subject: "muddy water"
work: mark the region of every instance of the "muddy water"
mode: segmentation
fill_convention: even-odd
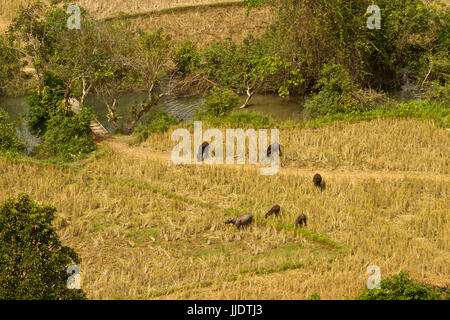
[[[271,116],[275,119],[281,121],[290,119],[295,120],[301,119],[301,113],[303,100],[299,98],[283,99],[275,95],[256,95],[252,98],[250,107],[243,109],[236,108],[236,111],[241,112],[245,110],[254,111],[266,115]],[[186,120],[192,119],[195,115],[195,110],[202,108],[202,98],[183,98],[177,99],[167,98],[163,98],[150,112],[141,119],[141,124],[148,124],[159,111],[163,111]],[[9,113],[11,120],[15,121],[24,116],[28,109],[28,104],[24,98],[9,98],[0,100],[0,106]],[[121,121],[127,121],[130,115],[131,106],[136,102],[146,101],[146,94],[142,93],[132,93],[123,95],[118,98],[118,115],[122,117]],[[97,97],[91,96],[86,100],[86,105],[92,106],[98,116],[98,120],[104,125],[107,130],[114,133],[114,128],[111,123],[107,120],[107,110],[105,105],[102,100]],[[245,97],[241,97],[242,103]]]

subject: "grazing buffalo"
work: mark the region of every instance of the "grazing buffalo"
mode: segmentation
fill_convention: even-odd
[[[197,159],[200,163],[202,160],[202,159],[206,159],[208,157],[208,153],[210,145],[209,143],[205,141],[202,144],[199,148],[197,155]],[[205,153],[206,151],[206,155]]]
[[[279,155],[282,156],[281,148],[279,144],[278,143],[274,143],[270,145],[269,146],[267,149],[267,157],[269,157],[274,153],[279,152]]]
[[[268,218],[270,215],[275,214],[277,217],[280,211],[280,206],[278,205],[276,205],[274,206],[265,214],[265,218]]]
[[[237,225],[235,226],[239,229],[241,228],[239,227],[250,224],[253,220],[253,215],[249,214],[245,214],[247,215],[240,216],[233,219],[234,218],[231,218],[226,221],[225,220],[225,224],[232,224]]]
[[[305,214],[300,214],[296,219],[295,223],[295,227],[298,227],[303,225],[303,223],[306,228],[307,224],[306,221],[307,219]]]
[[[320,174],[316,173],[313,178],[313,182],[315,186],[320,188],[322,192],[325,188],[325,183],[322,178]]]

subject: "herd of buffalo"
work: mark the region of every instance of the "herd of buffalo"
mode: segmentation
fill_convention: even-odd
[[[225,224],[234,224],[239,230],[242,226],[249,225],[253,220],[253,214],[246,214],[235,218],[231,218],[225,221]],[[302,213],[296,219],[294,224],[296,227],[307,226],[307,219],[306,215]],[[320,174],[314,174],[313,181],[314,185],[322,190],[324,187],[324,183]],[[280,212],[281,208],[278,204],[272,207],[265,215],[266,219],[272,215],[278,216]]]
[[[224,222],[227,224],[234,224],[239,230],[242,226],[249,225],[253,220],[253,214],[244,214],[246,215],[239,216],[235,218],[230,218]],[[197,154],[198,160],[208,157],[209,146],[209,142],[203,142],[199,149]],[[280,157],[282,155],[281,148],[278,143],[273,143],[268,147],[266,152],[268,157],[272,156],[275,152],[279,152]],[[322,190],[325,188],[325,184],[320,174],[314,174],[313,181],[314,185]],[[306,222],[307,218],[305,214],[301,213],[296,219],[294,224],[296,227],[307,226]],[[278,204],[272,207],[265,215],[265,219],[272,215],[278,216],[281,209]]]
[[[244,214],[246,215],[239,216],[235,218],[230,218],[224,222],[227,224],[233,224],[239,229],[243,226],[251,224],[253,220],[253,214]],[[205,156],[205,151],[208,152],[209,148],[209,142],[203,142],[198,151],[198,156],[199,160],[208,156],[207,153]],[[278,152],[282,156],[280,144],[275,143],[270,145],[267,149],[267,157],[270,157],[273,153]],[[314,174],[313,181],[314,185],[322,190],[325,188],[325,184],[320,174]],[[294,224],[296,227],[307,226],[306,222],[307,218],[305,214],[301,213],[296,219]],[[278,204],[272,207],[265,215],[265,218],[267,218],[274,214],[277,218],[281,209]]]

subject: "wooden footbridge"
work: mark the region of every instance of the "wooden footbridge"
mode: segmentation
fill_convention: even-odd
[[[104,127],[97,119],[92,119],[89,126],[93,134],[98,137],[102,138],[106,138],[110,136],[110,133]],[[69,101],[72,111],[77,114],[80,114],[81,110],[81,106],[79,101],[78,100],[74,98],[70,98]]]

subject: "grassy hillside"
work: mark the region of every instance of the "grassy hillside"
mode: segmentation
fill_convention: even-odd
[[[280,143],[284,145],[281,170],[276,176],[261,176],[257,167],[246,165],[191,165],[175,166],[169,161],[172,145],[169,134],[156,134],[140,145],[130,146],[125,138],[118,137],[104,142],[98,152],[85,161],[63,166],[47,164],[33,160],[0,158],[0,201],[24,191],[38,202],[54,204],[60,213],[56,223],[61,240],[78,251],[82,260],[82,285],[90,298],[111,299],[115,298],[172,299],[306,299],[315,292],[324,299],[354,297],[365,287],[367,266],[372,264],[380,266],[382,278],[408,269],[413,279],[440,287],[450,287],[450,273],[448,262],[450,258],[449,169],[450,134],[448,130],[436,128],[432,123],[413,120],[378,120],[353,124],[332,125],[317,129],[281,130]],[[254,213],[257,221],[249,228],[239,231],[233,226],[223,224],[227,217],[246,212]],[[308,216],[308,228],[295,231],[292,224],[300,212]],[[280,218],[264,219],[264,213],[277,202],[283,209]],[[312,175],[319,171],[327,183],[323,193],[312,185]]]

